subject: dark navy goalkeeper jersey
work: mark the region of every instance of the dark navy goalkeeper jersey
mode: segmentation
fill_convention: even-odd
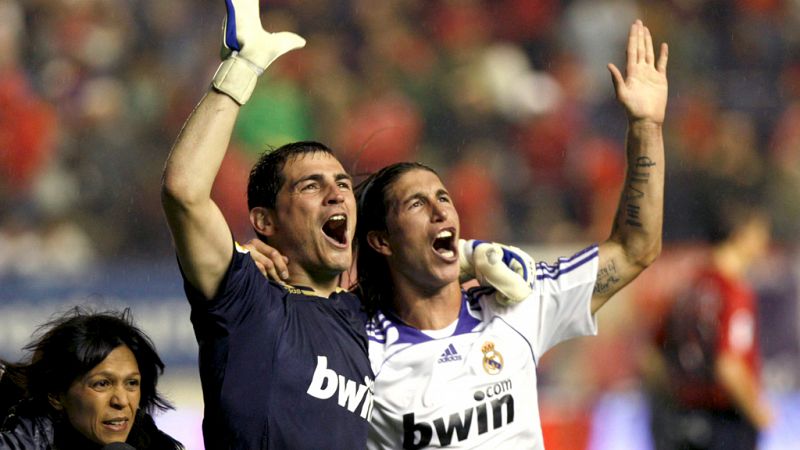
[[[215,298],[208,301],[188,283],[183,283],[192,308],[191,319],[199,345],[199,366],[205,406],[203,433],[207,449],[364,449],[372,407],[373,376],[367,355],[366,320],[357,297],[344,291],[327,298],[312,295],[302,288],[280,286],[265,279],[247,253],[235,249],[231,264]]]

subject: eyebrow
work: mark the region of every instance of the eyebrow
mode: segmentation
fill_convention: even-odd
[[[89,379],[94,377],[101,376],[109,378],[117,378],[117,374],[112,372],[106,371],[100,371],[102,372],[92,373],[87,375],[85,379]],[[136,372],[131,372],[122,376],[121,378],[126,378],[134,376],[142,377],[140,371],[134,371]]]
[[[320,182],[324,181],[324,175],[318,173],[314,173],[303,177],[291,184],[292,190],[298,185],[308,180]],[[339,173],[334,176],[334,180],[339,181],[344,179],[352,182],[352,178],[349,174],[345,173]]]
[[[338,181],[345,179],[349,181],[352,181],[352,176],[346,173],[340,173],[334,176],[335,180]]]
[[[417,199],[424,199],[427,197],[421,192],[415,192],[399,202],[400,204],[404,205],[410,202]],[[443,188],[439,188],[435,193],[435,197],[439,197],[442,195],[450,196],[449,192]]]

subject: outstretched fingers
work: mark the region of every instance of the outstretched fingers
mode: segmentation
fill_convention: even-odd
[[[663,74],[666,74],[668,58],[669,51],[667,43],[662,43],[660,48],[659,57],[656,67],[658,71]]]
[[[619,92],[620,86],[624,84],[624,79],[620,71],[613,63],[608,63],[607,67],[611,74],[612,78],[613,86],[614,84],[615,91]]]
[[[655,67],[660,73],[665,73],[667,65],[668,53],[668,49],[665,43],[661,43],[658,59],[656,60],[655,52],[652,35],[648,27],[644,26],[643,22],[638,18],[631,26],[629,34],[627,50],[627,70],[629,74],[634,70],[636,65],[640,63],[645,63]]]
[[[666,70],[668,54],[666,44],[661,45],[659,55],[655,54],[652,33],[638,18],[630,27],[627,46],[627,64],[625,73],[613,64],[606,65],[610,73],[617,98],[626,109],[630,119],[648,119],[662,124],[667,93]]]
[[[637,58],[636,62],[641,63],[645,61],[646,57],[646,47],[645,28],[641,20],[637,19],[636,22],[637,44]]]
[[[630,71],[632,70],[638,59],[638,24],[641,22],[637,20],[631,26],[628,39],[627,52],[627,70]]]

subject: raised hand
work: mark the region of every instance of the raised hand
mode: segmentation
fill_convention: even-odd
[[[214,77],[213,86],[219,91],[228,95],[242,106],[248,100],[254,89],[258,78],[269,65],[283,53],[305,46],[305,39],[291,32],[281,32],[271,33],[264,30],[260,21],[259,0],[226,0],[227,15],[223,24],[223,34],[221,54],[223,61]]]
[[[235,51],[262,70],[279,56],[287,52],[305,46],[305,40],[300,36],[290,32],[279,32],[271,33],[264,30],[260,21],[259,0],[226,0],[226,8],[227,14],[223,24],[223,46],[221,52],[222,59],[227,58]]]
[[[666,43],[661,44],[658,60],[656,62],[652,38],[649,30],[640,20],[636,20],[631,27],[628,39],[626,74],[627,78],[623,77],[619,69],[613,64],[608,64],[608,68],[611,73],[617,98],[626,109],[629,121],[648,121],[658,124],[663,124],[667,100],[668,85],[666,73],[668,56],[668,47]]]

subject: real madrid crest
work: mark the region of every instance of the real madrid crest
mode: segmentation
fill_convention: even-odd
[[[491,375],[495,375],[501,372],[503,367],[503,357],[494,347],[494,343],[490,341],[486,341],[482,347],[483,357],[483,367],[486,372]]]

